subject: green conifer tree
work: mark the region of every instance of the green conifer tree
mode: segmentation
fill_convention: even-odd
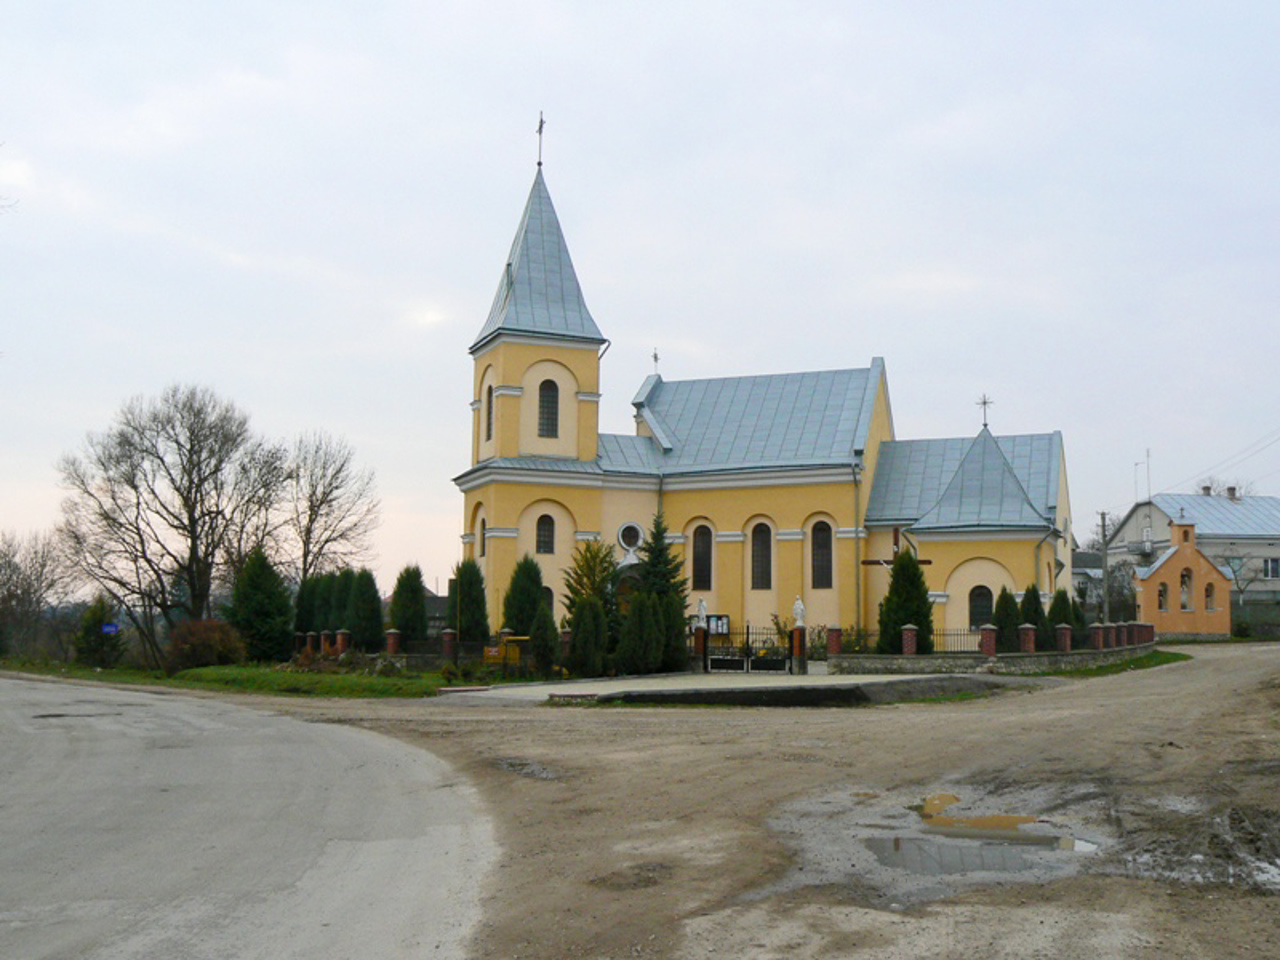
[[[410,644],[417,645],[425,641],[427,632],[426,589],[420,566],[408,565],[398,575],[392,595],[389,608],[390,625],[400,632],[402,642],[407,649]]]
[[[316,580],[312,577],[307,577],[299,583],[294,599],[294,632],[305,634],[315,629],[313,625],[316,585]]]
[[[529,631],[530,651],[536,671],[545,678],[550,676],[559,654],[560,638],[549,604],[541,603],[538,607]]]
[[[368,568],[363,568],[357,573],[353,573],[344,628],[350,630],[352,644],[356,649],[371,653],[382,649],[384,642],[384,629],[382,613],[382,601],[374,575]]]
[[[73,640],[73,646],[76,662],[90,666],[105,669],[115,668],[125,653],[125,640],[118,631],[110,633],[104,631],[104,627],[112,623],[115,615],[114,604],[103,594],[99,594],[83,613],[79,630]]]
[[[902,549],[895,558],[890,574],[890,581],[886,595],[880,606],[877,652],[884,654],[900,654],[902,650],[902,626],[913,623],[917,628],[917,653],[923,655],[933,653],[932,630],[932,607],[922,569],[914,554],[909,549]]]
[[[1018,628],[1021,618],[1017,600],[1011,591],[1006,587],[1002,587],[993,609],[993,623],[997,628],[997,652],[1017,652],[1020,648],[1018,636]]]
[[[606,617],[603,606],[598,597],[588,595],[581,598],[571,614],[571,640],[567,667],[574,675],[583,677],[600,676],[604,671],[606,651],[608,642]]]
[[[347,620],[351,610],[351,599],[357,576],[356,570],[349,568],[344,568],[336,574],[330,601],[329,611],[326,621],[326,629],[335,632],[342,629],[351,629],[351,625]]]
[[[503,628],[508,629],[516,636],[529,636],[533,621],[539,608],[546,605],[543,587],[541,568],[533,557],[527,554],[515,565],[503,603]]]
[[[472,559],[465,559],[454,570],[457,600],[456,617],[459,644],[474,645],[487,645],[492,637],[487,612],[484,577],[479,565]]]
[[[293,647],[292,606],[287,586],[260,546],[250,552],[235,580],[226,620],[237,630],[244,642],[247,659],[259,662],[277,662],[290,659]]]
[[[607,631],[607,650],[615,649],[621,632],[621,615],[618,600],[619,573],[615,551],[611,545],[598,541],[582,541],[574,551],[569,569],[565,572],[565,594],[563,602],[568,619],[568,626],[572,629],[574,613],[582,599],[593,597],[599,600],[604,614]]]
[[[1074,627],[1074,619],[1071,598],[1065,589],[1059,588],[1054,594],[1048,611],[1047,620],[1048,629],[1054,640],[1053,645],[1056,649],[1056,629],[1059,624],[1065,624]]]
[[[330,612],[332,605],[337,578],[335,573],[331,572],[318,576],[315,580],[311,602],[311,631],[322,632],[329,629]]]
[[[1037,585],[1033,583],[1026,587],[1019,610],[1021,622],[1036,626],[1036,649],[1041,650],[1050,648],[1048,620],[1045,611],[1042,598]]]

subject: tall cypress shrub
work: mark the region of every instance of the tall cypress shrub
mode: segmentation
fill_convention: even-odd
[[[459,644],[486,645],[492,637],[487,612],[484,576],[477,563],[472,559],[465,559],[455,569],[456,590],[458,599],[457,610],[457,627]]]
[[[384,630],[381,598],[374,575],[369,569],[363,568],[353,576],[344,627],[351,631],[351,642],[355,648],[367,652],[381,651],[384,640]]]
[[[1016,652],[1020,649],[1018,637],[1018,628],[1021,618],[1017,600],[1007,587],[1002,587],[993,610],[993,624],[997,629],[997,641],[996,646],[998,652]]]
[[[929,654],[933,653],[932,630],[932,607],[922,569],[914,554],[909,549],[902,549],[895,558],[886,595],[880,606],[877,652],[883,654],[902,654],[902,626],[913,623],[917,628],[917,654]]]
[[[503,603],[503,628],[511,630],[515,636],[530,636],[530,630],[539,608],[546,605],[544,596],[541,568],[533,557],[527,554],[514,567]]]
[[[544,677],[550,677],[556,661],[560,645],[558,633],[550,606],[544,603],[539,605],[529,631],[530,651],[537,672]]]
[[[1042,598],[1037,585],[1033,582],[1025,590],[1019,611],[1022,622],[1036,626],[1036,649],[1043,650],[1052,645],[1049,641],[1050,633]]]
[[[389,606],[389,615],[391,626],[400,632],[402,642],[407,646],[425,641],[427,632],[426,589],[420,567],[408,564],[398,575]]]
[[[255,548],[248,556],[234,582],[231,601],[226,618],[244,640],[246,657],[251,661],[266,662],[288,660],[292,652],[293,639],[291,602],[287,586],[261,548]]]
[[[571,639],[567,668],[577,676],[585,677],[598,676],[604,672],[607,637],[607,618],[599,598],[594,596],[584,596],[578,602],[571,614]]]

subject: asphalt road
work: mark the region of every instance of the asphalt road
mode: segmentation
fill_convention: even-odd
[[[0,678],[0,958],[116,958],[312,960],[397,957],[460,958],[467,937],[480,917],[480,884],[498,855],[490,821],[480,813],[478,796],[447,765],[424,751],[353,727],[317,724],[190,697]]]

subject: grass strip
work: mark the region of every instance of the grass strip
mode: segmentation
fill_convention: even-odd
[[[1119,662],[1092,667],[1058,671],[1050,671],[1040,675],[1080,678],[1101,677],[1152,668],[1193,659],[1192,655],[1158,649],[1139,657]]]

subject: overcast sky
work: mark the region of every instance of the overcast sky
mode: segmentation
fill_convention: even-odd
[[[0,217],[0,530],[50,530],[60,515],[56,459],[108,425],[124,401],[178,383],[207,385],[248,412],[257,431],[284,439],[317,428],[346,438],[376,475],[385,510],[375,570],[385,592],[404,563],[419,562],[433,588],[459,558],[463,499],[450,480],[469,465],[470,344],[483,323],[535,171],[538,111],[545,111],[544,171],[591,311],[612,346],[603,362],[602,428],[633,433],[630,400],[658,353],[668,380],[861,366],[884,356],[898,437],[972,436],[980,427],[979,395],[990,394],[995,433],[1063,431],[1077,531],[1146,494],[1146,450],[1153,489],[1188,491],[1205,472],[1254,481],[1257,493],[1280,494],[1279,203],[1280,5],[1273,3],[680,3],[215,2],[0,2],[0,195],[14,202]]]

